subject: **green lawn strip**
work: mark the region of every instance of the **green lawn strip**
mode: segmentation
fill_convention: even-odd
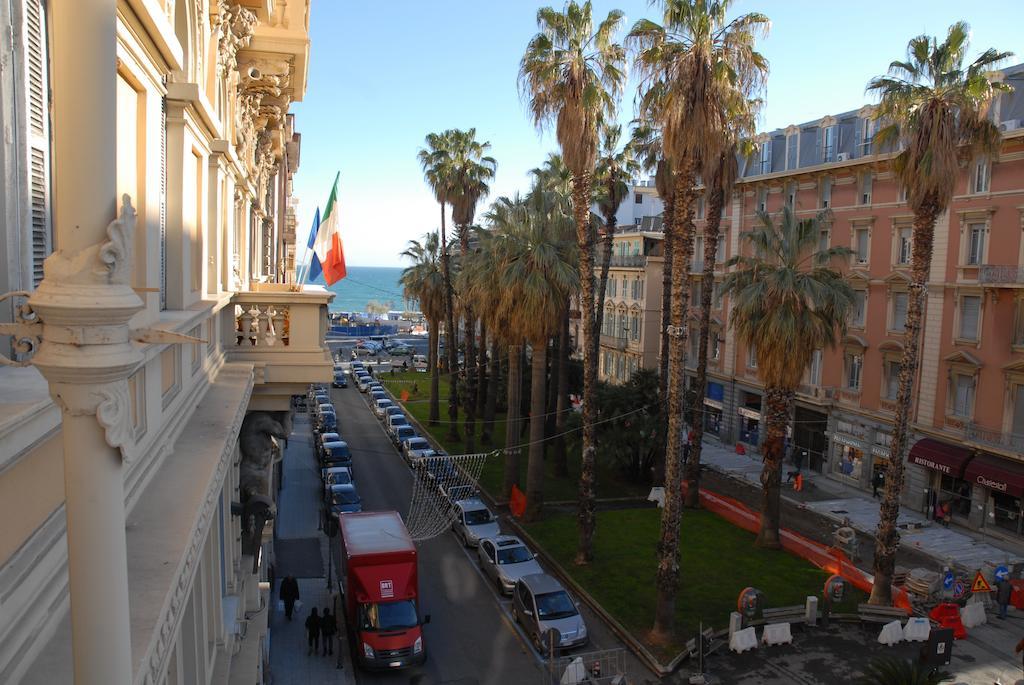
[[[752,546],[755,536],[706,511],[684,512],[681,536],[681,576],[676,609],[677,641],[667,649],[658,649],[646,638],[653,621],[655,602],[656,544],[659,536],[661,511],[657,509],[629,509],[598,512],[594,562],[581,568],[573,563],[578,541],[575,515],[557,515],[527,526],[529,533],[585,590],[625,627],[663,659],[670,659],[681,651],[686,640],[697,632],[700,621],[716,629],[727,628],[730,611],[736,610],[738,595],[744,587],[752,586],[764,593],[764,607],[774,607],[803,604],[808,595],[820,596],[827,574],[809,563],[784,551],[763,550]],[[846,611],[867,599],[864,594],[854,590],[838,611]]]
[[[430,378],[425,374],[410,371],[379,374],[379,379],[396,398],[401,398],[403,390],[408,391],[409,398],[401,403],[449,454],[465,454],[464,414],[460,412],[460,441],[447,441],[447,410],[448,384],[442,379],[439,390],[441,422],[435,426],[428,426],[429,412]],[[570,454],[567,477],[555,477],[553,459],[547,459],[547,478],[545,484],[545,501],[575,501],[578,496],[580,459]],[[597,472],[597,494],[598,498],[644,497],[650,489],[646,486],[622,480],[614,470],[599,462]],[[486,460],[480,478],[480,486],[495,499],[504,500],[503,496],[499,497],[504,477],[504,454],[500,453]],[[479,418],[476,424],[476,450],[481,451],[503,448],[505,443],[505,414],[500,412],[496,417],[491,446],[481,445],[479,438],[482,428]],[[521,452],[519,463],[520,482],[525,490],[528,447],[524,447]]]

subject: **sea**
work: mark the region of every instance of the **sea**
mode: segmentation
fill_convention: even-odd
[[[347,266],[347,277],[328,287],[336,296],[330,307],[331,312],[367,312],[368,306],[375,303],[386,306],[388,310],[401,311],[418,309],[418,304],[413,300],[405,300],[399,281],[403,267],[385,267]]]

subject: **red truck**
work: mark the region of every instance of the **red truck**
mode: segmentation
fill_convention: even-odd
[[[363,512],[339,514],[341,549],[341,579],[346,622],[354,656],[360,665],[369,669],[396,669],[423,664],[426,657],[422,626],[429,623],[430,616],[419,619],[418,602],[417,551],[398,512]]]

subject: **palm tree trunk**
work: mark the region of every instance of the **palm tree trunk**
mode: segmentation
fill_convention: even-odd
[[[535,341],[532,347],[533,353],[531,387],[529,452],[527,471],[527,503],[524,520],[528,522],[539,520],[543,509],[543,494],[545,475],[544,453],[545,449],[545,422],[547,359],[546,339]]]
[[[431,373],[429,415],[428,425],[433,426],[438,425],[440,419],[439,398],[439,382],[440,376],[438,347],[439,335],[439,321],[433,322],[428,321],[428,365]]]
[[[593,557],[593,537],[596,525],[595,510],[595,462],[596,454],[594,417],[596,413],[595,399],[597,368],[597,356],[594,352],[593,342],[598,332],[594,326],[594,287],[593,268],[594,234],[590,227],[590,211],[592,174],[589,170],[574,176],[572,184],[573,202],[580,258],[580,308],[585,345],[583,352],[582,431],[582,454],[578,504],[579,544],[575,561],[579,564],[589,563]]]
[[[661,402],[661,416],[663,423],[660,433],[662,440],[666,440],[668,418],[666,413],[669,375],[669,341],[668,328],[671,322],[671,295],[674,249],[675,240],[672,229],[674,218],[674,198],[670,195],[664,199],[663,224],[664,237],[663,242],[664,261],[663,268],[661,315],[661,343],[659,361],[659,398]],[[655,486],[662,486],[665,481],[665,449],[658,449],[655,461],[652,481]]]
[[[900,364],[894,423],[890,448],[891,455],[886,470],[883,496],[880,507],[880,518],[876,533],[876,542],[873,565],[874,583],[869,600],[869,604],[892,605],[891,587],[900,537],[896,526],[904,480],[904,456],[908,447],[909,427],[913,405],[913,388],[919,365],[921,336],[928,278],[932,257],[935,221],[940,212],[936,200],[924,202],[915,216],[912,238],[912,269],[904,341],[904,350]]]
[[[568,409],[569,347],[569,314],[567,306],[562,315],[559,337],[558,352],[559,363],[556,383],[557,383],[557,398],[555,410],[554,471],[556,476],[563,477],[568,476],[567,447],[565,437],[566,413]]]
[[[784,441],[795,394],[792,389],[774,388],[765,388],[765,428],[766,436],[763,446],[763,467],[761,476],[762,498],[760,529],[754,544],[764,548],[775,549],[781,548],[780,527],[781,468],[784,455]]]
[[[675,178],[675,202],[673,223],[670,229],[675,240],[671,284],[671,328],[669,346],[668,421],[665,478],[665,494],[658,551],[659,556],[656,578],[657,601],[652,636],[655,641],[665,643],[673,635],[679,570],[679,544],[682,510],[681,444],[683,433],[683,403],[685,374],[686,318],[689,297],[687,265],[691,259],[693,247],[693,163],[687,160]]]
[[[493,444],[494,429],[501,361],[500,344],[492,335],[491,344],[486,402],[483,414],[483,428],[486,432],[487,437],[486,444]]]
[[[520,408],[522,345],[510,344],[508,348],[508,376],[505,453],[503,492],[507,499],[510,495],[513,485],[519,485],[519,434],[521,429]]]
[[[475,367],[477,359],[475,348],[475,330],[476,324],[471,310],[467,303],[464,318],[464,343],[465,385],[465,396],[464,400],[465,416],[464,432],[465,436],[465,453],[475,453],[476,445],[476,387],[477,371]]]
[[[547,354],[548,363],[547,384],[547,396],[545,412],[545,435],[548,440],[555,434],[555,427],[557,396],[557,377],[559,373],[560,363],[558,352],[559,336],[555,335],[550,339]],[[558,320],[559,331],[561,326],[561,316]],[[547,441],[544,446],[547,447]]]
[[[602,243],[603,247],[597,293],[595,300],[594,317],[594,327],[596,334],[591,344],[593,356],[595,360],[599,358],[600,344],[600,334],[603,326],[604,310],[607,288],[607,283],[612,253],[614,235],[616,228],[616,217],[613,212],[605,216],[606,228]],[[614,183],[609,179],[609,198],[614,190]]]
[[[714,286],[714,273],[724,196],[724,192],[718,187],[717,178],[713,182],[708,217],[705,227],[704,242],[704,265],[701,295],[700,335],[693,404],[690,412],[692,419],[693,443],[690,448],[686,471],[687,488],[684,505],[688,508],[699,508],[699,493],[700,463],[704,422],[704,399],[706,391],[710,317]]]
[[[488,345],[486,324],[483,318],[479,319],[480,343],[478,347],[477,370],[477,381],[476,412],[477,416],[483,418],[485,411],[486,399],[488,382],[487,367],[487,355]],[[485,442],[483,439],[486,430],[482,425],[481,430],[481,442]]]
[[[448,416],[448,431],[446,439],[450,441],[458,441],[460,437],[458,427],[458,379],[457,350],[457,331],[454,318],[453,295],[446,230],[445,203],[441,203],[441,261],[444,284],[445,332],[446,355],[448,363],[447,370],[449,381]]]

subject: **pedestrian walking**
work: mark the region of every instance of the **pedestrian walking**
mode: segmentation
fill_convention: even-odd
[[[321,625],[322,656],[333,655],[333,647],[334,637],[337,631],[337,625],[335,616],[331,613],[329,607],[324,607],[320,621]]]
[[[884,484],[884,474],[882,469],[875,469],[872,479],[873,497],[877,499],[879,496],[879,490]]]
[[[998,618],[1003,619],[1007,618],[1007,610],[1011,599],[1012,591],[1012,586],[1008,579],[1004,577],[997,582],[996,586],[997,590],[996,599],[998,607]]]
[[[296,580],[293,576],[289,575],[281,583],[279,594],[280,599],[283,601],[287,620],[291,621],[296,601],[300,598],[299,588]]]
[[[319,651],[319,643],[321,631],[321,619],[318,615],[317,609],[313,607],[305,622],[305,626],[307,634],[308,644],[308,650],[307,655],[311,655],[315,651]]]

